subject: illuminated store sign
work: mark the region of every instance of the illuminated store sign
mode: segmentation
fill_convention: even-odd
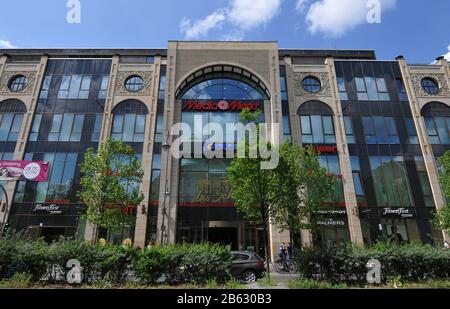
[[[337,153],[338,151],[337,147],[335,146],[313,146],[313,148],[314,152],[321,153]]]
[[[221,100],[187,100],[183,102],[183,111],[236,111],[240,112],[245,109],[247,109],[251,111],[255,111],[259,110],[262,103],[261,101],[245,101],[235,100],[231,101]]]

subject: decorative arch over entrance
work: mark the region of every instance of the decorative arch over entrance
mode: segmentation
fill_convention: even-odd
[[[216,80],[232,80],[237,82],[236,85],[244,91],[246,90],[241,86],[246,85],[250,86],[253,90],[258,92],[260,99],[265,100],[270,100],[270,91],[262,80],[254,74],[240,67],[232,65],[212,65],[203,68],[193,73],[184,79],[176,91],[176,98],[181,99],[185,96],[187,92],[193,89],[197,86],[200,85],[213,88],[214,84],[206,84],[209,82]],[[250,97],[256,95],[249,93]]]

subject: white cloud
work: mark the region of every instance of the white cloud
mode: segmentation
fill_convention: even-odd
[[[319,32],[324,34],[327,36],[336,37],[344,34],[359,25],[367,22],[367,16],[372,6],[368,7],[369,4],[375,1],[363,0],[318,0],[311,5],[305,19],[309,25],[309,31],[314,34]],[[381,12],[394,8],[397,0],[381,0]]]
[[[185,34],[185,39],[197,39],[203,36],[207,35],[210,30],[217,27],[220,27],[226,17],[224,9],[219,9],[214,12],[208,16],[204,19],[193,22],[189,19],[183,18],[180,25],[181,32]]]
[[[244,30],[246,30],[266,24],[274,18],[279,12],[281,5],[282,0],[233,0],[230,7],[228,15],[230,21]]]
[[[232,29],[231,32],[223,36],[223,40],[242,40],[246,31],[268,23],[279,13],[281,6],[282,0],[230,0],[227,7],[220,8],[205,18],[193,22],[188,18],[183,18],[180,24],[180,29],[186,39],[198,39],[207,36],[210,31],[216,28],[220,28],[225,23],[229,23]]]
[[[5,49],[11,49],[18,48],[10,42],[11,41],[5,40],[0,40],[0,48]]]
[[[448,61],[450,61],[450,44],[448,47],[448,53],[444,55],[445,59]]]
[[[296,10],[299,12],[303,12],[306,8],[309,0],[297,0],[296,5]]]

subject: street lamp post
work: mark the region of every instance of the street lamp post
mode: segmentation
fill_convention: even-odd
[[[170,191],[168,187],[168,170],[170,158],[170,152],[171,146],[169,140],[169,132],[167,132],[167,134],[164,138],[163,146],[162,144],[163,149],[167,151],[166,158],[166,168],[164,186],[164,193],[162,213],[162,221],[160,229],[161,237],[160,244],[161,246],[165,246],[165,240],[167,233],[167,228],[165,222],[165,218],[167,214],[166,201],[167,194],[168,195],[170,195]]]

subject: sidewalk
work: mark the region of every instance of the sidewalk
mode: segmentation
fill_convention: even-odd
[[[280,273],[272,272],[271,275],[272,280],[276,283],[276,286],[266,287],[262,287],[261,284],[261,279],[256,282],[251,284],[246,285],[248,289],[289,289],[287,285],[290,280],[294,280],[298,278],[300,274],[284,273]]]

